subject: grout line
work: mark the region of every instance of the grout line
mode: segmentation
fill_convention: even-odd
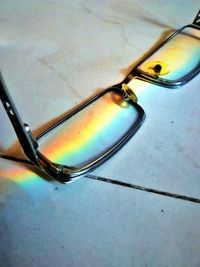
[[[111,179],[98,176],[93,175],[91,174],[87,174],[89,175],[85,175],[85,177],[91,179],[99,181],[104,182],[121,186],[138,190],[144,191],[161,195],[173,198],[179,199],[196,203],[200,203],[200,199],[187,196],[183,195],[181,195],[164,191],[158,190],[151,188],[141,186],[116,180]]]
[[[92,174],[88,174],[84,176],[86,178],[104,182],[121,186],[134,189],[148,192],[165,196],[173,198],[179,199],[196,203],[200,203],[200,199],[187,196],[183,195],[181,195],[164,191],[158,190],[151,188],[141,186],[129,183],[102,177],[93,175]],[[8,155],[4,155],[0,154],[0,157],[6,159],[15,161],[31,165],[33,165],[33,163],[31,161],[14,157]]]
[[[0,154],[0,158],[1,158],[17,162],[25,163],[26,164],[33,165],[33,163],[29,160],[23,159],[16,157],[8,155]]]

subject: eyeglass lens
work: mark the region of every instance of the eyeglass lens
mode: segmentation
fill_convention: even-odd
[[[120,93],[113,91],[109,91],[86,107],[58,126],[39,140],[39,151],[51,160],[57,163],[75,167],[80,167],[93,161],[119,142],[122,137],[134,126],[139,117],[139,113],[135,106],[129,102],[125,101]]]
[[[200,63],[200,30],[190,27],[186,27],[181,31],[175,35],[175,36],[162,46],[155,53],[145,60],[142,64],[138,66],[138,71],[146,74],[149,76],[158,77],[162,82],[162,78],[165,81],[172,82],[180,79],[187,75],[195,69]]]

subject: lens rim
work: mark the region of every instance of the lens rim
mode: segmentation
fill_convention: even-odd
[[[54,176],[58,181],[66,183],[71,181],[78,176],[85,174],[87,172],[91,171],[96,168],[108,159],[120,149],[135,133],[139,129],[143,122],[146,116],[144,111],[142,107],[136,103],[132,101],[130,102],[138,112],[138,116],[137,120],[133,123],[132,127],[120,138],[118,142],[114,143],[112,147],[103,152],[93,160],[80,167],[76,167],[63,165],[53,162],[48,159],[40,152],[38,146],[37,154],[39,158],[44,170]],[[89,105],[97,100],[101,97],[109,92],[119,92],[123,97],[123,92],[120,85],[114,86],[104,90],[85,101],[82,104],[75,108],[69,113],[39,134],[36,138],[37,141],[48,133],[67,120],[85,108]]]
[[[176,31],[163,42],[144,57],[134,68],[131,72],[130,74],[135,76],[140,79],[154,84],[172,89],[177,88],[187,83],[188,82],[197,75],[200,71],[200,63],[193,69],[187,74],[180,78],[176,80],[172,81],[166,80],[162,78],[156,77],[151,76],[139,70],[139,66],[143,63],[155,53],[163,46],[171,40],[178,34],[182,31],[187,28],[193,28],[199,30],[200,30],[200,27],[196,25],[192,24],[188,24],[180,28],[180,29]]]

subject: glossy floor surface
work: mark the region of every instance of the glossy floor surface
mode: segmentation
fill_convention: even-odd
[[[138,97],[138,101],[146,113],[146,119],[143,125],[129,142],[115,155],[99,168],[71,184],[64,185],[45,177],[34,168],[24,164],[10,161],[0,158],[0,267],[53,267],[57,266],[88,267],[92,266],[101,267],[200,267],[200,126],[200,76],[196,76],[192,81],[177,90],[173,90],[146,83],[142,81],[133,81],[131,85]],[[0,68],[13,99],[24,122],[30,124],[35,135],[50,124],[50,122],[96,92],[122,81],[142,56],[157,43],[165,38],[172,31],[192,22],[199,9],[199,1],[178,0],[128,1],[111,0],[107,1],[27,0],[0,0]],[[0,153],[22,156],[16,137],[2,105],[0,105]],[[61,142],[57,149],[61,156],[63,151]]]

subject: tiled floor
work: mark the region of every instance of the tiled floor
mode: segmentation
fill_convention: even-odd
[[[114,156],[99,168],[71,184],[64,185],[52,180],[48,180],[28,165],[0,159],[0,267],[50,267],[61,266],[88,267],[92,266],[107,267],[195,267],[200,266],[200,148],[200,109],[199,76],[198,76],[179,90],[172,90],[134,81],[132,85],[139,99],[139,103],[145,110],[147,117],[141,128],[131,140]],[[123,79],[128,72],[128,68],[138,60],[165,33],[172,28],[176,29],[192,21],[199,9],[199,1],[115,1],[73,1],[56,0],[35,1],[31,0],[7,1],[0,0],[0,68],[5,78],[9,90],[24,121],[30,124],[33,130],[44,127],[47,122],[55,118],[99,89],[116,83]],[[15,155],[20,152],[15,135],[10,125],[2,106],[0,106],[0,152]]]

